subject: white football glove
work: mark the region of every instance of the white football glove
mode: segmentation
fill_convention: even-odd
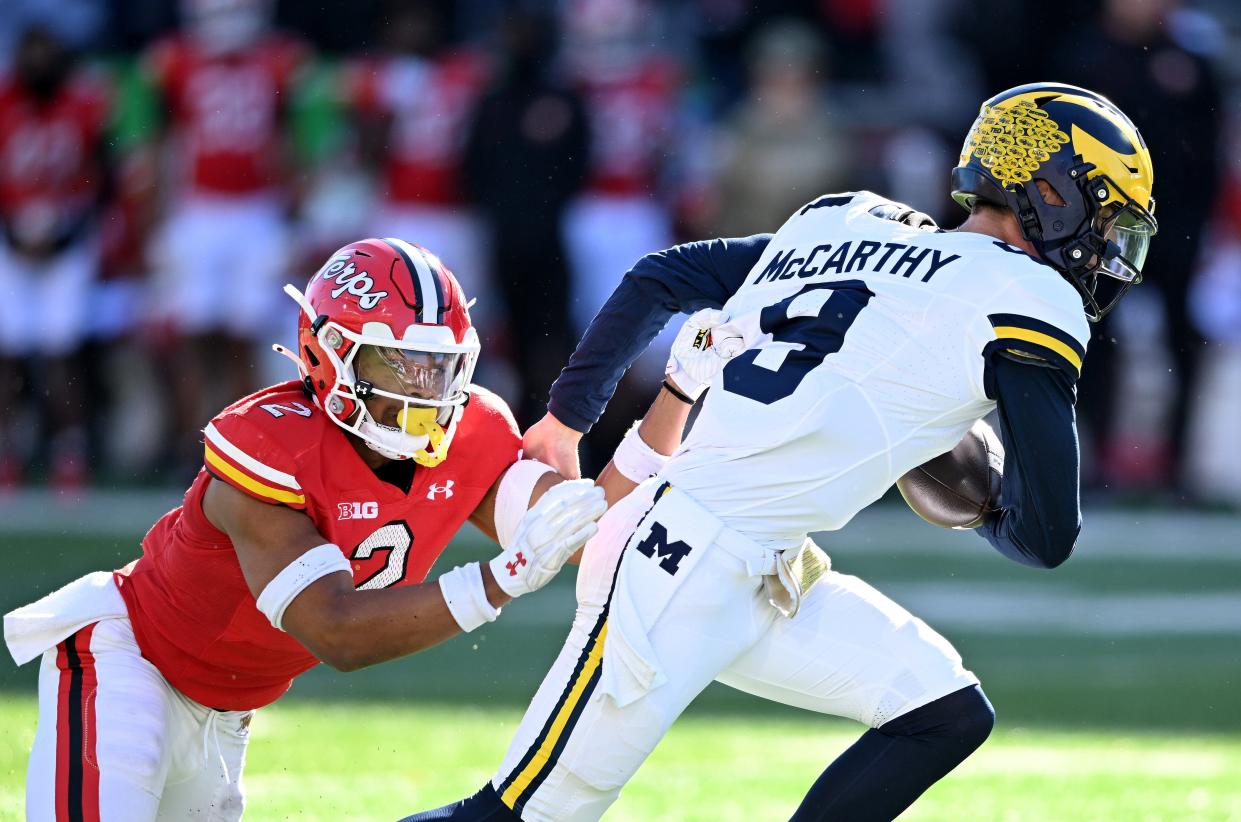
[[[595,522],[607,509],[603,490],[586,478],[564,482],[551,487],[526,513],[518,523],[512,540],[502,553],[490,561],[490,568],[497,583],[505,593],[514,598],[541,588],[556,575],[571,555],[598,531]]]
[[[673,343],[666,369],[666,378],[693,400],[697,400],[728,361],[744,350],[745,344],[740,330],[726,322],[726,315],[721,310],[703,309],[690,316],[682,327]]]

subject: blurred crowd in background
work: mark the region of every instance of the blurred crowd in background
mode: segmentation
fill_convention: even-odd
[[[542,416],[547,390],[595,311],[637,257],[684,240],[775,231],[793,209],[823,192],[870,188],[907,202],[952,228],[965,216],[948,199],[948,173],[981,100],[1012,85],[1047,79],[1087,86],[1113,99],[1136,122],[1153,152],[1160,231],[1146,265],[1146,281],[1095,331],[1078,397],[1089,492],[1174,503],[1238,504],[1241,493],[1241,128],[1241,8],[1228,0],[1104,0],[1052,3],[1023,0],[542,0],[314,0],[6,0],[0,39],[0,490],[45,484],[64,492],[117,484],[183,481],[201,464],[199,429],[222,407],[263,384],[297,376],[268,346],[292,337],[297,307],[280,292],[284,282],[304,283],[335,247],[362,236],[398,236],[432,250],[455,272],[470,297],[484,347],[476,379],[509,399],[523,426]],[[598,464],[656,387],[667,345],[658,343],[627,379],[607,421],[592,435],[587,469]]]

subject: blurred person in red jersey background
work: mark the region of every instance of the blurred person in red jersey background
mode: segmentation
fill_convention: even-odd
[[[76,68],[67,48],[48,28],[32,27],[22,36],[12,72],[0,81],[0,224],[4,230],[0,245],[0,487],[12,487],[19,481],[33,450],[22,445],[31,441],[18,433],[24,410],[19,404],[25,379],[30,397],[47,397],[38,415],[50,446],[51,481],[62,490],[79,488],[86,476],[86,440],[79,352],[87,332],[91,294],[99,267],[98,215],[108,195],[109,165],[104,152],[109,101],[101,80]]]
[[[166,159],[171,178],[164,190],[168,216],[154,238],[151,253],[158,313],[175,334],[172,361],[176,453],[170,455],[175,472],[188,472],[195,463],[190,433],[200,428],[213,408],[258,386],[253,364],[254,341],[270,335],[278,281],[285,273],[275,261],[286,259],[288,194],[282,158],[287,157],[284,128],[290,94],[309,55],[307,47],[296,38],[268,29],[269,0],[184,0],[182,31],[156,43],[145,56],[145,68],[169,115]]]

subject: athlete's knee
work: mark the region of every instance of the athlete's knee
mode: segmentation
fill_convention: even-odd
[[[944,741],[959,749],[964,757],[977,748],[990,736],[995,722],[994,709],[979,685],[972,685],[947,695],[897,717],[881,726],[878,730],[886,734],[896,736],[913,736]]]
[[[991,703],[979,684],[967,689],[962,700],[964,705],[959,719],[962,737],[967,740],[974,740],[973,748],[977,748],[988,738],[995,725],[996,714]]]

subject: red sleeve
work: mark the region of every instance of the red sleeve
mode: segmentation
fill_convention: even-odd
[[[306,509],[306,494],[297,478],[302,469],[298,456],[282,442],[279,436],[246,417],[244,413],[235,411],[222,414],[211,421],[204,430],[205,466],[212,476],[265,503],[282,505],[299,510]],[[251,413],[258,413],[258,409],[251,409]]]
[[[522,438],[511,410],[503,399],[487,390],[474,385],[459,435],[463,441],[452,446],[454,450],[460,445],[465,446],[461,455],[469,472],[468,484],[488,489],[520,456]]]

